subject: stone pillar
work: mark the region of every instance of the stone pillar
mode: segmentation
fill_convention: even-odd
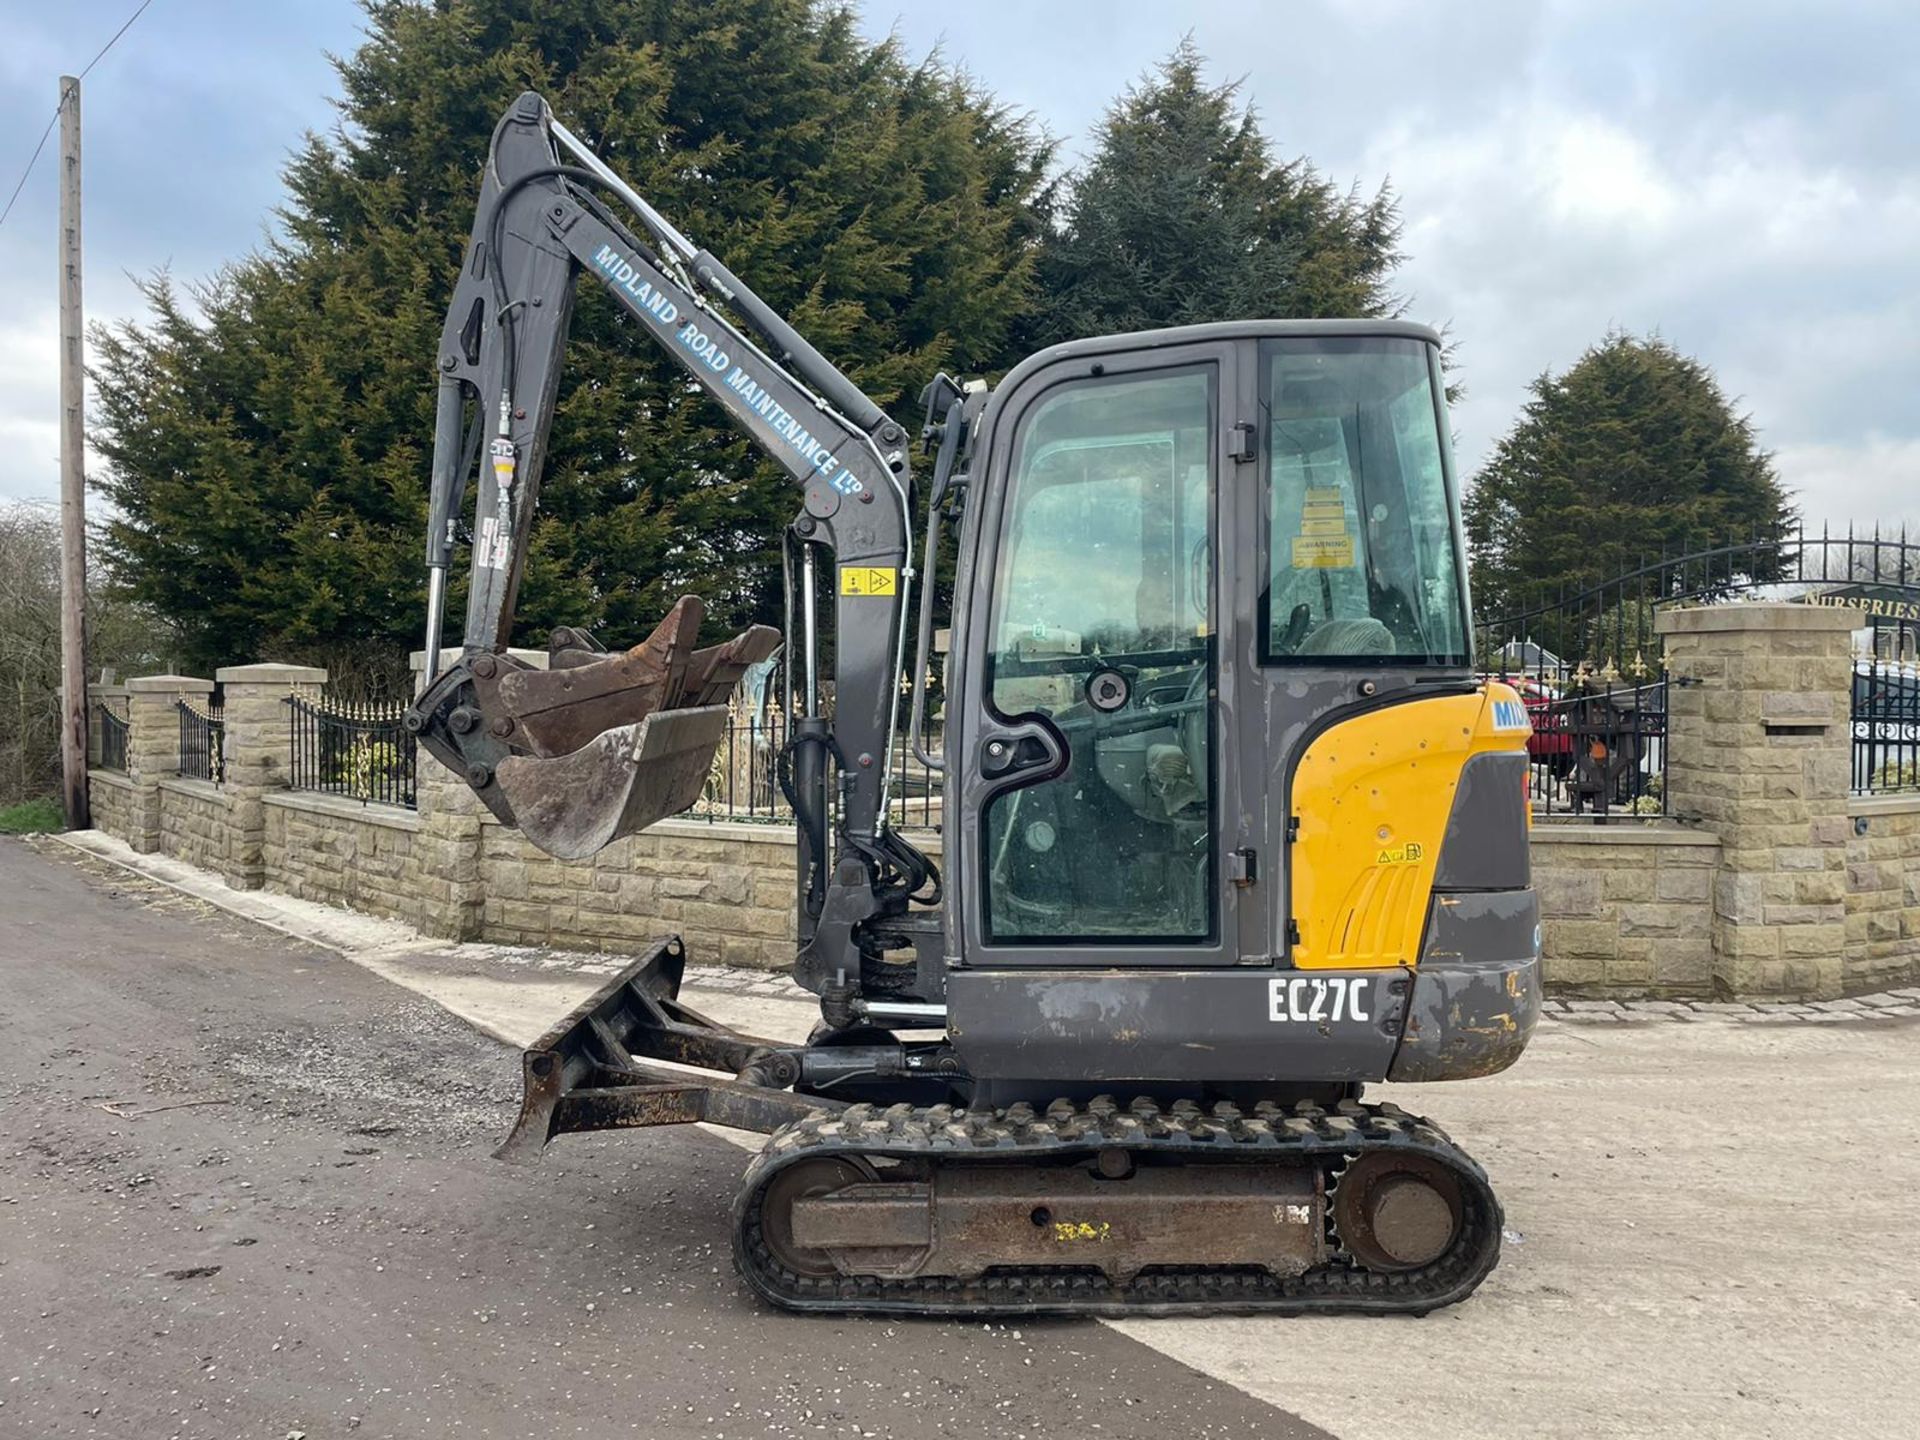
[[[421,746],[416,756],[416,809],[421,823],[413,838],[408,861],[417,908],[412,920],[423,933],[455,941],[473,940],[480,935],[484,896],[480,878],[481,818],[485,809],[465,784]]]
[[[288,788],[291,727],[287,699],[296,692],[316,694],[328,677],[323,668],[274,663],[222,667],[215,673],[223,694],[224,737],[222,787],[228,803],[226,851],[222,874],[231,888],[246,890],[263,888],[265,874],[265,793]]]
[[[1712,900],[1713,984],[1725,996],[1827,998],[1840,996],[1844,975],[1847,815],[1850,774],[1851,633],[1859,619],[1852,610],[1790,603],[1734,603],[1658,612],[1655,628],[1664,636],[1669,677],[1669,734],[1665,773],[1669,809],[1678,820],[1697,820],[1717,833],[1723,847]]]
[[[133,787],[128,842],[137,853],[155,853],[161,846],[161,796],[157,785],[161,779],[178,775],[180,767],[180,728],[176,705],[182,699],[204,709],[215,685],[211,680],[170,674],[128,678],[124,686],[128,699],[129,730],[127,752],[127,776]]]
[[[412,843],[409,866],[419,907],[413,920],[427,934],[460,942],[478,938],[482,930],[485,894],[482,872],[483,819],[488,812],[463,779],[441,764],[423,745],[416,756],[416,810],[421,821]],[[546,668],[548,656],[542,651],[512,649],[509,654],[537,668]],[[417,694],[424,684],[424,651],[415,651],[410,658]],[[457,641],[442,651],[443,663],[460,655]]]

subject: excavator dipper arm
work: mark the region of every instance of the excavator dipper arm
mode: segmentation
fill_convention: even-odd
[[[692,651],[700,603],[688,596],[650,640],[624,654],[604,655],[577,631],[558,635],[546,673],[505,654],[526,559],[578,277],[590,275],[803,491],[792,533],[811,583],[817,555],[829,552],[842,577],[834,589],[837,703],[829,723],[812,666],[802,684],[795,772],[805,865],[814,873],[805,940],[822,920],[843,932],[871,911],[875,875],[898,845],[885,835],[887,766],[911,581],[905,433],[723,265],[666,223],[527,94],[496,128],[469,245],[443,333],[427,556],[430,581],[427,687],[409,718],[424,745],[465,779],[495,814],[555,853],[578,858],[696,799],[724,713],[668,726],[671,710],[716,711],[743,666],[771,652],[775,634],[760,626],[715,651]],[[483,450],[474,510],[470,580],[462,655],[442,672],[437,664],[445,580],[469,471]],[[856,863],[835,899],[824,823],[829,753],[840,761],[840,835]],[[597,197],[607,189],[634,205],[652,241],[634,235]],[[736,308],[767,342],[756,345],[717,306]],[[585,162],[563,164],[557,140]]]

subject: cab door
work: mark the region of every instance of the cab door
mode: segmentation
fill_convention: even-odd
[[[1248,677],[1220,623],[1238,586],[1231,539],[1258,511],[1235,492],[1247,430],[1237,429],[1243,368],[1231,343],[1174,345],[1056,361],[1010,378],[989,414],[985,489],[972,500],[956,718],[949,730],[950,793],[960,798],[947,859],[961,883],[950,911],[965,964],[991,966],[1226,966],[1271,955],[1265,911],[1253,893],[1266,840],[1264,805],[1240,795],[1245,772],[1235,743],[1234,698]]]

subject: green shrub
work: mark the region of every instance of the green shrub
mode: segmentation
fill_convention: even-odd
[[[358,734],[342,756],[340,778],[347,794],[364,801],[395,793],[399,787],[402,756],[398,745],[392,741],[375,739],[369,734]]]

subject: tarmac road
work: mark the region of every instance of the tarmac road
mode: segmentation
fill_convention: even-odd
[[[1006,1436],[1338,1435],[1341,1440],[1749,1440],[1920,1435],[1920,1268],[1920,991],[1797,1007],[1635,1005],[1544,1022],[1515,1069],[1483,1081],[1372,1092],[1433,1116],[1483,1160],[1506,1207],[1502,1265],[1470,1301],[1419,1320],[1223,1318],[1017,1327],[798,1320],[759,1310],[743,1295],[726,1254],[726,1205],[753,1137],[704,1127],[567,1139],[524,1172],[485,1160],[517,1087],[512,1056],[483,1035],[524,1045],[622,966],[621,958],[426,941],[403,927],[267,892],[231,892],[215,878],[89,832],[43,853],[0,840],[0,991],[14,1049],[0,1059],[0,1435],[254,1436],[544,1434]],[[684,996],[706,1014],[764,1035],[804,1036],[817,1005],[780,977],[696,968]],[[141,1095],[152,1106],[211,1098],[224,1103],[120,1119],[92,1106]],[[202,1263],[226,1266],[214,1276],[168,1278]]]
[[[517,1100],[514,1056],[428,1002],[335,955],[276,936],[127,875],[0,840],[0,999],[6,1026],[0,1077],[0,1437],[287,1438],[474,1436],[807,1437],[1309,1437],[1329,1434],[1101,1325],[805,1320],[760,1308],[733,1277],[728,1249],[728,1206],[744,1157],[724,1140],[693,1130],[577,1139],[526,1171],[489,1159]]]

